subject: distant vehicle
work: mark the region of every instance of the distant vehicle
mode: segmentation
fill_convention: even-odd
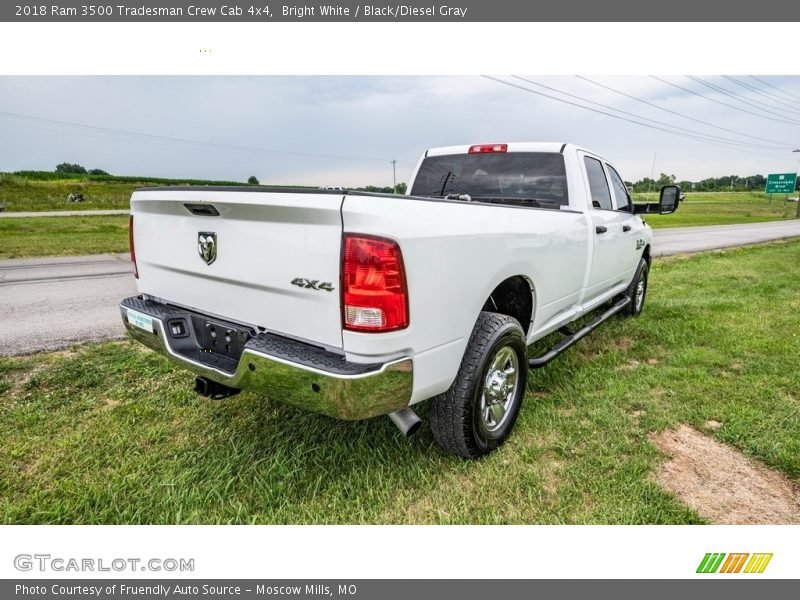
[[[327,190],[344,191],[345,189],[344,187],[338,186],[322,186],[318,189],[323,190]]]
[[[84,196],[82,193],[74,192],[76,193],[70,193],[67,197],[67,202],[73,203],[76,202],[83,202],[85,201]]]
[[[635,204],[617,171],[601,156],[570,144],[508,143],[429,149],[419,161],[408,196],[348,191],[333,187],[318,190],[193,187],[141,188],[131,199],[130,242],[139,295],[121,301],[121,314],[130,335],[196,374],[196,390],[217,399],[245,389],[340,419],[359,419],[388,414],[405,435],[413,433],[421,422],[410,407],[426,400],[434,440],[447,451],[468,458],[481,457],[499,446],[511,433],[525,392],[528,369],[543,367],[615,314],[638,316],[645,305],[653,232],[640,215],[676,211],[681,188],[672,184],[662,187],[659,203]],[[556,331],[563,337],[543,355],[528,360],[527,346]],[[573,322],[596,309],[600,313],[586,325],[574,328]]]

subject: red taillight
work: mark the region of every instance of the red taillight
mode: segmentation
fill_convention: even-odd
[[[474,145],[470,147],[468,153],[472,154],[475,153],[486,153],[507,152],[508,144],[484,144],[482,145]]]
[[[393,241],[381,238],[346,234],[344,238],[342,296],[343,326],[346,330],[383,332],[405,328],[409,323],[407,286],[400,247]]]
[[[134,218],[132,214],[129,219],[129,239],[130,255],[131,261],[133,265],[134,274],[135,278],[139,278],[137,265],[136,260],[135,248],[134,239]]]

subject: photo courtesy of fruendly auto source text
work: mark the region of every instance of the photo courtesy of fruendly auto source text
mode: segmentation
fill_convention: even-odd
[[[557,3],[406,0],[402,3],[137,0],[100,4],[58,0],[0,5],[0,597],[33,600],[332,597],[366,600],[561,596],[787,598],[800,593],[800,167],[800,6],[772,0],[758,4],[589,2]]]

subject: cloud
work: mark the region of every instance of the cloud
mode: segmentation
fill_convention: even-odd
[[[0,170],[50,169],[64,160],[121,174],[243,180],[254,173],[263,183],[337,185],[392,185],[391,159],[398,159],[398,182],[407,180],[419,155],[427,148],[441,145],[512,141],[572,141],[605,155],[628,180],[650,175],[655,154],[655,173],[668,172],[685,179],[789,170],[797,163],[789,148],[721,147],[629,123],[478,77],[57,77],[0,77],[0,111],[107,128],[252,148],[247,150],[175,142],[17,119],[0,115]],[[690,94],[649,77],[590,77],[593,81],[677,112],[733,131],[724,131],[675,115],[572,76],[540,77],[523,76],[559,91],[549,90],[505,76],[501,78],[564,100],[581,103],[588,100],[677,127],[751,144],[778,145],[743,137],[738,133],[789,143],[800,138],[800,86],[795,78],[765,77],[760,79],[780,88],[780,92],[745,76],[736,77],[763,91],[762,96],[723,77],[703,78],[757,104],[757,109],[681,76],[664,77],[701,95]],[[759,113],[760,117],[716,104],[709,98]],[[799,124],[778,123],[769,118],[794,121]]]

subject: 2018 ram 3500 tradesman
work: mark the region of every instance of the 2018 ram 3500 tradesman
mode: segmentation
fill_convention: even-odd
[[[405,434],[415,431],[420,421],[409,407],[430,398],[428,412],[434,439],[448,451],[471,459],[489,453],[508,437],[520,409],[529,367],[541,367],[615,313],[637,316],[642,310],[647,289],[652,233],[639,213],[675,211],[681,194],[676,185],[663,187],[659,204],[634,204],[619,174],[604,158],[570,144],[513,143],[447,147],[428,150],[419,162],[408,196],[339,191],[240,187],[172,187],[137,189],[131,200],[130,241],[139,294],[121,302],[122,318],[133,337],[197,374],[197,390],[220,398],[244,389],[337,418],[357,420],[387,413]],[[544,355],[528,360],[527,345],[557,330],[565,336]],[[596,308],[603,312],[575,332],[568,325]]]

